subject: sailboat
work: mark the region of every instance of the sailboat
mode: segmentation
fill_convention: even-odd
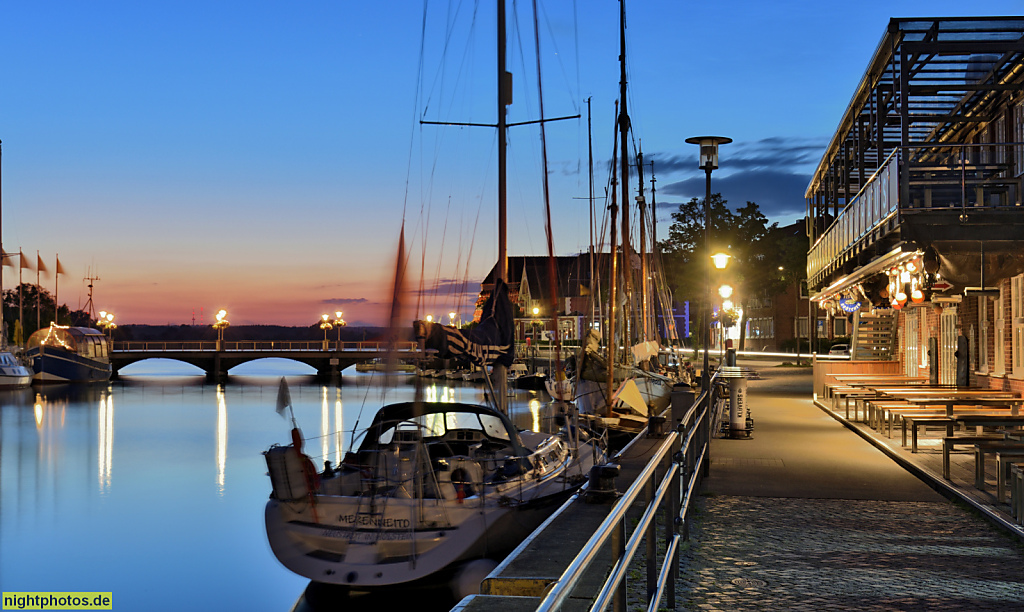
[[[620,6],[620,102],[618,118],[621,169],[622,239],[621,250],[616,243],[616,216],[618,211],[614,175],[611,193],[611,261],[606,349],[602,350],[600,333],[591,328],[581,347],[574,394],[582,414],[589,415],[597,423],[612,430],[635,433],[645,426],[649,417],[662,411],[668,406],[674,379],[657,371],[659,347],[657,342],[650,339],[649,308],[647,297],[648,272],[645,223],[645,203],[642,193],[637,199],[640,206],[639,292],[640,296],[637,312],[625,312],[622,334],[616,334],[616,311],[628,309],[632,301],[631,288],[635,255],[630,246],[628,136],[630,124],[627,108],[627,86],[625,32],[625,9],[623,1]],[[621,339],[625,345],[630,338],[630,323],[636,313],[642,333],[639,341],[632,345],[629,359],[624,359],[617,347]],[[642,153],[637,164],[642,183]],[[620,282],[625,295],[619,296]]]
[[[385,589],[447,584],[458,598],[478,591],[480,580],[586,481],[592,466],[605,461],[603,441],[570,422],[554,434],[516,430],[506,411],[505,371],[514,359],[512,307],[505,278],[504,198],[499,196],[499,257],[501,273],[483,307],[480,323],[469,331],[426,321],[415,321],[412,328],[424,354],[431,350],[438,358],[467,362],[484,370],[492,366],[497,390],[490,390],[496,406],[463,403],[414,401],[382,406],[357,445],[336,470],[328,465],[319,473],[302,450],[302,436],[293,422],[292,444],[271,447],[265,454],[273,490],[265,509],[266,536],[275,555],[286,568],[313,581],[306,592]],[[392,330],[397,320],[404,251],[400,240],[392,316]],[[499,57],[503,59],[504,1],[499,0]],[[499,100],[507,100],[505,80],[499,77]],[[503,108],[498,131],[504,130]],[[279,409],[291,399],[278,399]]]

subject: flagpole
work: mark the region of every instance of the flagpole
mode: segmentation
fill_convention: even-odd
[[[37,252],[37,285],[36,289],[37,295],[37,330],[41,328],[41,287],[40,283],[41,267],[41,260],[38,249]]]
[[[18,323],[22,326],[22,330],[24,330],[23,312],[23,295],[22,286],[23,280],[24,258],[23,251],[19,246],[19,283],[18,287],[19,303],[19,314]]]
[[[59,300],[58,302],[59,277],[61,272],[61,268],[59,260],[59,253],[56,256],[55,283],[54,306],[55,307],[54,318],[55,322],[59,325]]]

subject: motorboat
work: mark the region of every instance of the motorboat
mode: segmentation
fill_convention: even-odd
[[[0,389],[11,389],[24,388],[30,386],[32,379],[32,374],[10,351],[0,351]]]
[[[361,590],[448,583],[459,597],[478,588],[480,567],[493,567],[585,482],[591,467],[605,460],[601,442],[579,428],[564,428],[558,435],[516,430],[508,416],[490,407],[463,403],[410,402],[386,405],[378,411],[355,452],[348,453],[341,467],[318,472],[302,450],[302,434],[293,429],[293,444],[272,447],[265,453],[273,490],[264,512],[270,548],[286,568],[317,583]],[[475,584],[464,579],[465,572],[476,572]]]
[[[89,382],[109,380],[112,372],[106,336],[99,330],[92,328],[62,326],[52,322],[49,327],[37,330],[27,339],[24,357],[31,365],[33,379],[39,383]]]

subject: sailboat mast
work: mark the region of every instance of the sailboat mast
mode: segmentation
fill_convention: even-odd
[[[497,108],[498,152],[498,260],[496,274],[499,279],[507,283],[508,278],[507,239],[507,206],[506,193],[507,189],[506,166],[507,123],[506,106],[510,102],[511,76],[506,70],[506,13],[505,0],[497,0]],[[493,376],[496,381],[495,401],[499,411],[507,414],[507,373],[504,365],[494,364],[492,368]]]
[[[618,275],[617,230],[616,224],[618,212],[618,206],[616,196],[615,159],[616,151],[613,146],[612,180],[610,214],[610,253],[611,263],[609,293],[608,320],[608,341],[607,364],[608,375],[607,386],[607,394],[605,403],[606,417],[611,415],[612,398],[614,394],[614,372],[617,354],[617,343],[615,337],[615,326],[616,320]]]
[[[595,292],[595,231],[594,208],[594,187],[592,141],[591,108],[591,98],[587,98],[588,114],[588,164],[589,186],[589,204],[590,234],[589,252],[590,258],[590,272],[589,285],[591,305],[591,316],[593,321],[598,321],[599,319],[596,313],[597,306],[600,302]]]
[[[641,308],[641,340],[645,342],[650,339],[649,330],[648,279],[648,267],[646,237],[646,225],[645,221],[646,207],[643,185],[643,165],[642,142],[637,157],[637,166],[639,194],[636,199],[639,207],[639,240],[641,267],[640,296]]]
[[[510,79],[506,69],[506,13],[505,0],[497,0],[497,105],[498,153],[498,261],[497,274],[500,279],[507,282],[507,258],[506,193],[507,187],[506,164],[507,119],[506,112],[506,102],[509,97],[508,87]]]
[[[620,133],[621,194],[622,210],[622,246],[624,290],[627,301],[631,299],[631,261],[629,214],[629,184],[628,177],[629,169],[628,146],[629,117],[627,111],[627,87],[626,64],[625,27],[625,0],[620,0],[620,95],[621,101],[620,112],[618,120]],[[624,323],[623,332],[624,342],[628,344],[631,340],[630,325],[630,317],[626,316],[622,318]]]

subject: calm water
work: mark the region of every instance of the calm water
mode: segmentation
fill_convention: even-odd
[[[412,378],[384,395],[379,376],[345,372],[342,386],[315,383],[306,366],[283,360],[264,360],[234,369],[227,385],[206,384],[197,369],[173,362],[152,360],[124,368],[121,379],[106,385],[36,387],[20,392],[0,392],[0,591],[112,591],[115,610],[289,610],[309,582],[284,569],[273,556],[266,541],[262,511],[271,489],[262,452],[273,443],[288,443],[290,423],[274,411],[280,376],[288,378],[296,418],[307,439],[307,451],[319,466],[325,457],[335,463],[349,447],[351,429],[367,425],[381,403],[413,398]],[[519,427],[537,429],[546,427],[547,395],[519,390],[512,401],[513,417]],[[469,402],[483,402],[482,387],[427,379],[427,396]]]

